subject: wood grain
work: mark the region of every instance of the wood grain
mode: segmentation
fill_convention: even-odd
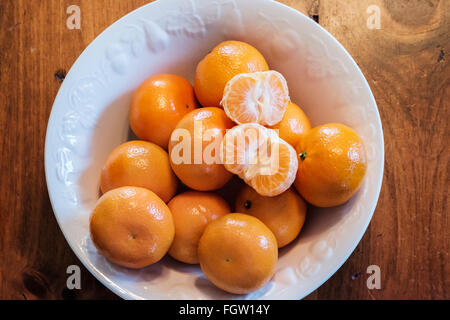
[[[448,198],[450,87],[450,0],[420,0],[285,0],[280,1],[315,18],[344,45],[360,66],[375,94],[383,124],[386,154],[385,173],[381,197],[369,228],[355,251],[339,271],[321,287],[310,295],[307,299],[450,299],[450,284]],[[81,265],[65,241],[54,217],[47,193],[43,163],[46,125],[52,104],[65,73],[88,44],[111,23],[132,10],[148,2],[143,0],[44,0],[40,1],[4,0],[0,2],[0,157],[0,299],[117,299],[82,267],[82,290],[66,290],[66,267],[73,264]],[[66,25],[66,7],[79,4],[82,14],[82,30],[67,30]],[[380,265],[382,276],[382,290],[368,290],[366,268],[373,264]],[[367,29],[367,7],[374,4],[381,8],[381,30]]]

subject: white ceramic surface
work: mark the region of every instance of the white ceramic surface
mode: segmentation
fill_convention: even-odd
[[[90,272],[115,293],[126,299],[296,299],[304,297],[323,283],[343,264],[359,242],[370,221],[378,199],[383,175],[384,152],[382,129],[377,107],[369,87],[359,68],[347,52],[331,35],[312,20],[295,10],[271,0],[160,0],[140,8],[116,22],[91,43],[74,64],[64,81],[55,100],[48,126],[45,149],[45,164],[48,189],[56,218],[71,248]],[[363,138],[367,149],[368,171],[361,189],[346,205],[328,209],[315,209],[308,213],[306,225],[299,239],[281,251],[277,270],[272,280],[260,290],[245,296],[232,295],[215,288],[202,274],[199,267],[179,264],[167,258],[153,266],[137,271],[128,270],[111,264],[98,254],[89,237],[88,226],[90,213],[98,197],[99,174],[103,163],[110,151],[129,137],[128,112],[131,92],[145,79],[155,73],[176,73],[192,80],[196,64],[214,46],[226,39],[242,40],[254,45],[263,53],[272,69],[281,72],[287,79],[292,100],[302,107],[315,125],[331,122],[341,122],[354,128]]]

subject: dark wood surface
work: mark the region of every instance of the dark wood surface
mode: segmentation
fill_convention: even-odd
[[[341,269],[307,299],[450,299],[450,282],[448,196],[450,89],[450,1],[426,0],[284,0],[283,2],[313,17],[342,43],[359,64],[375,95],[383,123],[386,156],[384,181],[379,202],[371,224],[357,248]],[[44,144],[47,121],[55,97],[65,73],[83,50],[100,32],[126,13],[148,2],[144,0],[44,0],[40,1],[18,0],[1,0],[0,8],[0,299],[117,299],[82,267],[82,290],[66,290],[66,267],[73,264],[81,265],[70,249],[56,223],[48,197],[44,173]],[[81,6],[82,30],[69,30],[66,26],[66,8],[74,4]],[[381,290],[369,290],[366,285],[368,266],[374,264],[381,267]],[[372,4],[380,6],[381,30],[367,29],[367,7]]]

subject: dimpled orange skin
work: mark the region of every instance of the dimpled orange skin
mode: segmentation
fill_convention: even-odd
[[[342,124],[334,123],[319,126],[312,129],[306,134],[297,146],[296,150],[299,155],[299,167],[294,185],[305,200],[314,205],[320,207],[328,207],[340,205],[349,200],[356,192],[359,188],[364,177],[367,168],[365,151],[362,140],[354,130]]]
[[[166,204],[154,193],[147,189],[135,187],[121,187],[105,193],[98,201],[90,219],[90,232],[92,241],[100,252],[110,261],[122,266],[135,269],[142,268],[157,262],[166,254],[172,243],[174,236],[174,225],[171,213]]]
[[[222,99],[224,90],[226,83],[236,75],[242,73],[248,73],[269,70],[266,60],[258,50],[252,46],[246,43],[238,41],[225,41],[216,46],[212,51],[201,60],[196,69],[194,84],[194,88],[196,96],[201,105],[205,107],[220,107],[220,102]]]
[[[300,107],[293,103],[289,102],[286,110],[281,122],[271,127],[273,129],[278,129],[279,137],[294,147],[297,145],[304,134],[311,129],[311,125],[309,120],[306,115]]]
[[[178,185],[178,181],[170,166],[169,159],[167,152],[157,145],[146,141],[129,141],[117,147],[108,157],[101,173],[101,177],[100,186],[103,193],[115,188],[123,186],[134,186],[146,188],[156,193],[163,201],[168,202],[176,192]]]
[[[186,114],[196,108],[196,102],[192,85],[184,78],[180,76],[171,74],[158,74],[149,78],[141,84],[135,92],[133,96],[130,108],[130,125],[133,131],[139,139],[146,140],[157,144],[166,149],[167,148],[171,133],[180,119]]]
[[[172,169],[181,181],[190,188],[199,191],[209,191],[218,189],[225,185],[232,177],[232,174],[226,170],[223,164],[218,161],[215,163],[206,164],[203,154],[213,154],[206,152],[216,144],[216,141],[219,146],[227,130],[235,125],[226,115],[222,108],[210,107],[208,108],[200,108],[193,111],[186,115],[178,124],[175,130],[180,129],[179,133],[184,129],[188,131],[191,138],[190,163],[182,163],[176,164],[173,160],[183,153],[177,151],[177,143],[183,143],[183,138],[179,138],[178,140],[174,140],[175,136],[173,135],[169,144],[169,152]],[[195,159],[194,144],[194,124],[196,121],[198,129],[201,124],[203,134],[207,131],[213,133],[209,141],[203,141],[202,146],[202,154],[201,163],[194,163]],[[196,137],[197,141],[200,141],[201,137]]]
[[[270,280],[274,273],[278,257],[277,243],[274,235],[261,221],[252,216],[239,213],[232,213],[219,218],[208,225],[200,239],[198,251],[201,269],[209,280],[215,285],[225,291],[236,294],[245,294],[259,289]]]
[[[306,215],[307,207],[305,202],[292,188],[279,195],[274,197],[265,197],[258,194],[254,189],[249,186],[245,186],[240,192],[236,198],[235,207],[236,211],[251,215],[262,221],[273,233],[277,240],[278,247],[280,248],[292,242],[299,234],[304,224]]]
[[[174,197],[168,204],[169,209],[171,210],[175,226],[175,238],[169,251],[169,255],[179,261],[191,264],[198,264],[199,262],[197,253],[198,243],[205,229],[209,223],[230,212],[229,206],[225,200],[215,193],[210,192],[188,191]]]

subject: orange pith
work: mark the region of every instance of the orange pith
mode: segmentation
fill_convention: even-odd
[[[287,107],[289,100],[289,94],[286,81],[282,75],[275,71],[267,71],[263,72],[259,72],[238,74],[229,81],[226,86],[221,104],[229,117],[235,122],[239,124],[248,123],[258,123],[264,125],[274,125],[281,121]]]
[[[222,142],[222,160],[227,170],[237,175],[260,194],[266,196],[275,196],[287,190],[293,183],[298,166],[298,162],[295,151],[290,145],[278,137],[275,131],[269,129],[257,124],[244,124],[235,127],[228,131]]]

